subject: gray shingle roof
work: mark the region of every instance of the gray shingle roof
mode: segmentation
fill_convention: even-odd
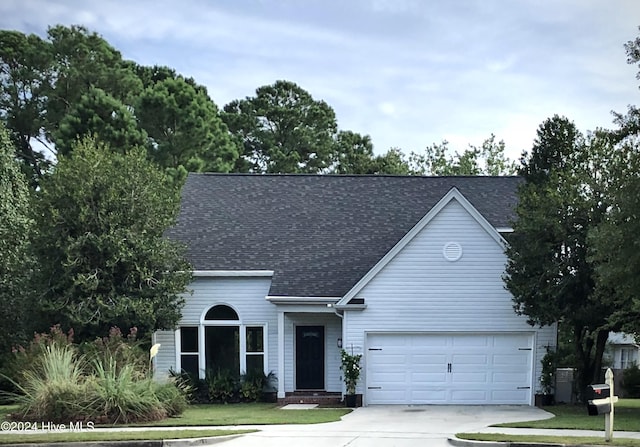
[[[274,274],[270,296],[308,296],[341,297],[381,259],[451,188],[455,186],[491,224],[498,228],[510,227],[519,179],[515,177],[448,177],[215,174],[190,174],[182,191],[181,211],[176,226],[168,232],[169,237],[182,241],[188,245],[188,257],[195,270],[273,270]]]

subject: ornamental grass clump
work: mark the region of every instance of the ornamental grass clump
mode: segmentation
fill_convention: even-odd
[[[361,371],[360,361],[363,355],[359,354],[349,354],[346,350],[342,349],[341,352],[341,369],[343,373],[344,380],[346,387],[347,394],[355,394],[357,383],[359,379]]]
[[[111,359],[105,365],[100,362],[95,362],[94,366],[95,374],[92,378],[92,391],[96,397],[94,406],[90,409],[91,418],[99,418],[112,423],[127,423],[159,420],[167,417],[167,411],[156,394],[156,390],[159,385],[149,378],[137,378],[135,368],[131,365],[117,366],[116,362]]]
[[[15,402],[20,406],[16,417],[23,420],[44,420],[59,423],[67,423],[76,419],[78,415],[85,414],[91,406],[92,395],[91,386],[86,379],[85,372],[86,362],[83,356],[78,355],[76,348],[72,345],[62,345],[53,343],[46,346],[30,368],[23,372],[20,383],[14,383],[18,391],[15,395]]]
[[[186,392],[173,381],[161,384],[153,379],[151,371],[151,361],[161,345],[155,345],[147,355],[131,335],[125,339],[116,327],[111,329],[109,338],[99,339],[90,345],[84,345],[85,355],[80,354],[79,347],[68,339],[64,340],[51,337],[37,337],[28,349],[16,350],[16,356],[22,367],[11,380],[17,391],[7,396],[19,406],[11,418],[23,421],[46,421],[54,423],[65,423],[84,421],[98,423],[124,423],[153,421],[180,414],[187,406]],[[32,362],[28,365],[23,360],[28,359]],[[59,329],[54,327],[56,335]]]

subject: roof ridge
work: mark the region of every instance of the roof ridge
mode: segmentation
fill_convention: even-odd
[[[302,177],[325,178],[423,178],[459,179],[472,178],[520,178],[520,175],[419,175],[397,174],[332,174],[310,173],[242,173],[204,172],[189,172],[188,176],[216,176],[239,177],[245,176],[248,177]]]
[[[515,177],[429,177],[403,176],[291,174],[204,173],[190,175],[183,188],[181,209],[177,224],[167,232],[169,236],[186,244],[188,248],[188,258],[196,270],[266,270],[275,271],[269,294],[293,296],[342,296],[369,270],[454,187],[495,228],[509,228],[514,217],[513,205],[517,202],[517,185],[522,180]]]

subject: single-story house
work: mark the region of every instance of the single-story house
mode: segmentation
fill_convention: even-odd
[[[632,335],[624,333],[610,333],[607,343],[609,359],[612,364],[612,368],[618,370],[623,370],[635,366],[640,366],[640,344],[636,338]]]
[[[528,325],[525,317],[516,315],[510,294],[504,289],[505,245],[504,234],[510,232],[519,177],[453,177],[312,175],[190,174],[183,189],[180,216],[169,236],[186,243],[195,275],[177,331],[157,331],[154,341],[162,344],[154,364],[158,374],[181,369],[204,377],[208,370],[230,369],[238,374],[256,368],[276,374],[278,399],[345,392],[340,365],[340,350],[362,355],[362,375],[357,387],[364,404],[533,404],[546,347],[556,345],[556,326],[539,328]]]

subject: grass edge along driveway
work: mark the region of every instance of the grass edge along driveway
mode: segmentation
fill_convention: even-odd
[[[455,435],[461,439],[500,442],[537,442],[572,445],[610,445],[636,447],[640,447],[640,439],[626,439],[616,435],[615,431],[623,431],[640,432],[640,399],[621,399],[616,405],[615,409],[614,430],[614,436],[613,443],[606,443],[603,436],[594,437],[520,435],[485,433],[460,433]],[[492,425],[499,431],[499,427],[549,429],[568,429],[604,431],[604,416],[588,416],[584,405],[555,405],[542,408],[555,415],[552,419],[509,423]]]
[[[615,432],[613,442],[605,442],[604,437],[551,436],[533,435],[517,435],[505,434],[483,433],[459,433],[455,436],[460,439],[468,440],[513,443],[520,443],[528,445],[532,443],[538,443],[558,445],[588,445],[601,446],[606,445],[630,447],[640,447],[640,439],[633,439],[616,437]]]
[[[0,444],[21,443],[92,441],[141,440],[172,439],[223,436],[253,432],[257,430],[188,429],[188,427],[200,427],[289,424],[313,424],[338,421],[352,410],[344,408],[323,408],[307,410],[283,410],[275,404],[251,403],[245,404],[211,405],[190,405],[181,416],[145,424],[111,425],[96,426],[97,428],[124,427],[185,427],[181,430],[152,430],[140,432],[115,431],[103,432],[87,430],[80,432],[61,432],[13,434],[0,432]],[[0,421],[5,421],[7,415],[16,410],[17,406],[0,406]]]
[[[117,441],[130,441],[143,440],[148,441],[172,439],[205,438],[238,435],[255,432],[258,430],[196,429],[182,429],[180,430],[160,430],[138,431],[95,431],[87,430],[79,432],[35,432],[31,434],[21,433],[0,433],[0,444],[41,443],[72,442]]]

